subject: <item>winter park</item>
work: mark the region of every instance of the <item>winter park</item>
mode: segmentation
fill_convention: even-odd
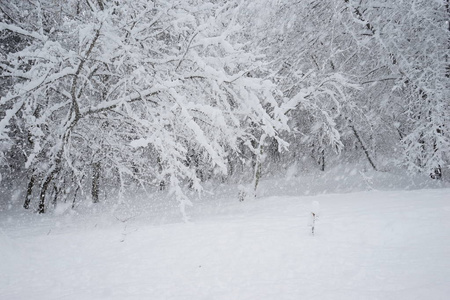
[[[450,300],[450,0],[298,0],[0,0],[0,299],[56,299],[279,300],[318,299]]]

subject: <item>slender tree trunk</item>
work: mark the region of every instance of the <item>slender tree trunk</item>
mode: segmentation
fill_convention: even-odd
[[[50,184],[54,178],[56,174],[58,174],[61,169],[61,164],[63,153],[63,148],[61,148],[59,152],[56,155],[56,157],[53,163],[53,169],[45,178],[41,187],[39,199],[38,213],[40,214],[45,213],[45,203],[47,190]]]
[[[54,196],[52,202],[53,207],[56,207],[57,205],[58,195],[59,197],[60,188],[59,190],[55,184],[54,187]]]
[[[29,209],[29,206],[31,201],[32,193],[35,181],[35,176],[36,175],[32,174],[29,181],[27,188],[27,191],[25,201],[23,206],[25,209]]]
[[[232,158],[230,154],[228,154],[227,159],[228,166],[228,170],[227,170],[228,172],[227,177],[231,177],[234,173],[234,164],[232,160]]]
[[[441,180],[442,178],[442,169],[440,165],[436,166],[433,171],[430,175],[432,179],[436,179]],[[435,153],[436,152],[438,151],[437,143],[435,139],[433,147]],[[437,129],[437,134],[441,134],[443,132],[439,129]]]
[[[265,139],[265,135],[263,135],[260,139],[260,140],[257,146],[257,154],[254,155],[254,177],[253,181],[254,197],[256,197],[256,193],[259,182],[261,178],[262,172],[263,147],[262,145]],[[256,141],[251,143],[254,144],[255,147]]]
[[[99,201],[99,186],[101,171],[101,166],[100,162],[94,162],[92,166],[93,171],[92,178],[92,187],[91,191],[92,197],[92,202],[94,203],[98,203]]]
[[[38,211],[36,211],[40,214],[45,213],[45,203],[47,190],[55,175],[58,171],[59,170],[55,169],[45,178],[45,180],[42,185],[40,193]]]
[[[351,125],[349,125],[360,144],[369,162],[375,171],[377,171],[377,168],[373,160],[372,159],[370,154],[365,144],[361,138],[359,134],[353,125],[349,124]]]
[[[320,152],[320,159],[319,157],[321,167],[321,171],[325,171],[325,151],[323,148]]]
[[[71,95],[72,93],[72,113],[74,114],[73,119],[70,115],[66,129],[67,128],[62,138],[62,143],[61,147],[57,153],[52,165],[53,169],[46,177],[41,187],[38,210],[39,214],[45,213],[45,203],[47,190],[52,180],[54,179],[55,175],[59,173],[61,169],[61,165],[64,151],[64,147],[70,135],[71,130],[74,128],[81,117],[78,104],[76,100],[75,93],[75,87],[77,83],[78,76],[84,62],[83,59],[79,66],[75,77],[73,81]],[[99,33],[98,29],[96,36],[89,49],[87,56],[88,56],[94,45]]]
[[[76,201],[78,192],[80,188],[80,184],[77,184],[77,187],[74,193],[74,196],[72,204],[72,209],[75,208]],[[80,182],[83,181],[84,177],[84,175],[83,175],[80,181]]]
[[[261,163],[260,159],[258,159],[255,166],[254,181],[254,192],[256,198],[256,192],[261,176],[262,163]]]
[[[160,174],[162,173],[163,169],[161,158],[158,155],[157,159],[158,169]],[[161,191],[165,190],[166,184],[164,179],[162,179],[159,184],[159,190]]]

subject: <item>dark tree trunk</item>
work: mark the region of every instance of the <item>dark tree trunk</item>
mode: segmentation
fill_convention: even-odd
[[[56,155],[56,157],[54,161],[54,167],[52,171],[46,176],[41,187],[39,199],[38,213],[40,214],[45,213],[45,203],[47,191],[48,188],[53,179],[54,179],[55,175],[59,173],[61,166],[61,161],[63,153],[63,152],[62,148]]]
[[[260,160],[258,160],[256,164],[255,169],[254,188],[255,196],[256,198],[256,191],[259,184],[259,182],[261,178],[262,164]]]
[[[31,201],[32,193],[35,181],[35,176],[33,173],[32,176],[31,176],[27,187],[27,191],[25,201],[23,206],[25,209],[29,209],[29,206]]]
[[[71,209],[72,208],[73,210],[75,207],[77,196],[78,192],[80,188],[80,186],[81,185],[77,184],[77,188],[75,189],[74,196],[72,203]],[[83,176],[80,181],[82,181],[84,178],[84,176]]]
[[[325,171],[325,151],[323,148],[320,152],[320,156],[319,161],[321,167],[321,171]]]
[[[60,190],[55,184],[54,186],[54,193],[52,203],[53,207],[56,207],[59,194]]]
[[[92,167],[93,171],[92,178],[92,187],[91,191],[92,197],[92,202],[94,203],[98,203],[99,201],[99,192],[100,184],[99,186],[100,181],[101,171],[101,167],[100,162],[95,162]]]
[[[258,150],[258,154],[254,154],[253,159],[254,157],[253,165],[254,163],[254,186],[253,184],[254,191],[254,195],[256,198],[256,193],[258,185],[262,175],[262,162],[263,148],[261,144],[257,144],[255,140],[254,146],[255,145]]]
[[[45,213],[45,203],[47,190],[49,186],[52,181],[54,176],[58,171],[59,170],[55,169],[45,178],[45,180],[42,185],[40,193],[38,211],[36,211],[40,214]]]
[[[162,162],[160,157],[158,156],[157,158],[158,170],[160,174],[163,172],[163,167]],[[164,179],[162,179],[159,183],[159,189],[160,191],[164,191],[166,187],[166,183]]]
[[[352,130],[354,134],[362,148],[369,162],[375,171],[377,171],[377,168],[373,160],[372,159],[370,154],[367,148],[362,140],[360,136],[353,125],[350,125],[350,127]]]

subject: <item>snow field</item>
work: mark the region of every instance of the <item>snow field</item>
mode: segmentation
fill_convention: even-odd
[[[0,299],[248,299],[448,299],[450,291],[450,189],[408,191],[377,191],[298,197],[267,197],[241,203],[236,200],[222,202],[220,206],[205,203],[192,207],[192,223],[170,222],[152,223],[144,211],[138,216],[122,222],[104,213],[89,217],[67,213],[48,217],[21,215],[7,217],[3,212],[0,216]],[[312,201],[320,202],[321,214],[313,237],[307,224]]]

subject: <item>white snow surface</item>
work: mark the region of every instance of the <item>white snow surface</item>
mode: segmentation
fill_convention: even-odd
[[[0,211],[0,299],[206,299],[240,300],[305,299],[408,299],[450,299],[450,188],[381,191],[375,190],[307,196],[260,196],[240,203],[235,195],[210,196],[196,202],[190,211],[191,223],[182,222],[175,205],[169,204],[150,205],[152,199],[143,199],[133,208],[124,204],[111,212],[109,203],[93,206],[79,207],[76,211],[64,206],[44,216],[13,209]],[[319,202],[321,214],[313,237],[307,223],[313,201]]]

